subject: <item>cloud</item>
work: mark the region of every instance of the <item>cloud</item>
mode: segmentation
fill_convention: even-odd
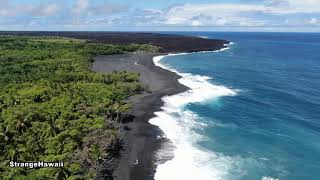
[[[13,3],[9,0],[0,0],[0,24],[9,28],[19,24],[22,27],[47,27],[49,31],[52,26],[63,28],[68,27],[80,27],[84,29],[94,27],[102,29],[106,29],[112,27],[151,27],[164,27],[169,30],[171,29],[185,28],[222,27],[231,29],[238,27],[246,29],[251,28],[270,28],[279,27],[283,28],[300,27],[320,27],[320,5],[319,0],[239,0],[236,3],[223,3],[223,2],[200,4],[195,1],[189,1],[194,3],[179,4],[174,5],[170,4],[165,8],[151,8],[145,9],[141,7],[130,6],[123,3],[121,5],[121,0],[117,1],[93,0],[71,0],[66,3],[62,0],[52,0],[34,1],[37,3],[27,3],[27,1],[21,1],[21,3]]]
[[[50,16],[55,15],[61,11],[62,9],[62,7],[58,4],[53,3],[51,4],[42,4],[38,6],[32,6],[29,11],[31,12],[29,13],[35,16]],[[28,14],[28,11],[27,12]]]
[[[126,20],[127,19],[123,18],[118,23],[117,18],[118,20],[117,14],[130,11],[128,6],[114,3],[110,3],[106,1],[99,2],[95,2],[87,0],[75,0],[74,4],[71,7],[70,13],[67,18],[63,20],[65,24],[69,27],[83,27],[84,25],[93,27],[97,26],[101,26],[118,25],[122,23],[120,22],[125,22]]]
[[[285,14],[304,13],[320,13],[320,5],[319,0],[269,0],[268,3],[272,8],[271,9],[273,13],[280,14]]]
[[[85,0],[74,0],[73,6],[69,7],[68,4],[63,4],[62,1],[57,1],[53,3],[47,2],[43,2],[33,4],[29,3],[23,4],[22,3],[18,4],[13,4],[8,0],[0,0],[0,14],[2,17],[7,16],[17,16],[15,17],[22,16],[52,16],[57,15],[63,11],[71,12],[72,13],[67,13],[69,17],[65,17],[69,19],[72,15],[86,15],[84,16],[93,15],[106,15],[118,13],[123,12],[127,12],[129,8],[125,5],[123,5],[112,3],[103,2],[99,3],[93,3],[93,1]]]
[[[116,18],[112,16],[118,13],[124,12],[128,12],[129,6],[112,3],[108,3],[107,1],[98,2],[96,1],[82,0],[74,0],[73,3],[65,3],[61,0],[51,1],[42,1],[33,3],[12,3],[12,1],[6,0],[0,0],[0,25],[9,28],[24,27],[23,29],[30,27],[34,28],[39,27],[46,27],[49,29],[54,26],[59,26],[62,28],[66,26],[79,26],[84,27],[82,24],[89,26],[89,24],[94,24],[98,26],[115,23]]]
[[[291,4],[287,1],[289,0],[268,0],[270,1],[265,1],[267,4],[267,6],[272,7],[287,7]]]
[[[41,4],[37,4],[17,5],[10,5],[8,0],[1,0],[0,3],[0,15],[4,17],[16,17],[25,15],[30,16],[51,16],[57,14],[62,8],[63,7],[58,4],[54,3]]]
[[[258,19],[248,16],[243,15],[248,12],[258,12],[263,10],[264,6],[258,6],[239,4],[185,4],[183,5],[179,5],[168,8],[161,11],[157,10],[149,10],[146,12],[144,12],[145,15],[137,13],[139,16],[132,16],[132,19],[138,21],[144,21],[144,23],[166,25],[175,26],[260,26],[264,24],[263,20]],[[147,16],[150,21],[145,21]]]
[[[104,4],[102,5],[92,6],[90,9],[89,13],[94,15],[109,14],[113,14],[117,13],[126,12],[128,11],[128,7],[124,5],[114,4]]]
[[[317,25],[319,22],[317,18],[312,18],[308,20],[307,23],[311,24],[312,25]]]
[[[160,12],[155,10],[145,13],[153,22],[147,21],[151,24],[156,24],[174,26],[210,26],[217,27],[215,26],[236,27],[234,26],[243,27],[289,26],[301,26],[313,24],[317,24],[314,19],[306,23],[303,19],[304,19],[310,16],[320,15],[320,3],[317,3],[318,0],[306,0],[302,2],[299,0],[266,0],[262,1],[250,0],[242,0],[248,3],[220,3],[198,4],[186,4],[173,6],[169,8],[161,10]],[[140,15],[138,20],[143,19],[143,15]],[[153,11],[155,15],[152,15]]]
[[[200,5],[186,4],[182,6],[177,6],[170,9],[165,13],[165,19],[164,24],[175,24],[179,25],[192,23],[193,20],[196,19],[198,25],[210,26],[223,25],[248,25],[252,26],[257,25],[263,23],[249,17],[238,16],[240,13],[258,11],[264,10],[262,6],[258,6],[238,4],[204,4]]]
[[[86,11],[89,5],[89,1],[87,0],[76,0],[76,1],[72,9],[72,12],[76,14],[82,13],[82,12]]]
[[[0,0],[0,16],[4,17],[5,16],[13,16],[17,13],[13,11],[9,8],[9,1],[7,0]]]
[[[97,4],[91,3],[90,4],[88,0],[76,0],[76,1],[72,9],[72,11],[74,14],[83,15],[100,15],[113,14],[117,13],[124,12],[128,11],[128,6],[118,4],[102,2]]]

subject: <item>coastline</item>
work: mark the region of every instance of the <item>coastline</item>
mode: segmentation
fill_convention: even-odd
[[[141,83],[148,86],[151,92],[134,96],[129,98],[129,102],[133,105],[132,111],[130,113],[132,119],[125,126],[126,132],[124,138],[124,146],[118,161],[118,166],[114,168],[114,179],[125,180],[134,179],[145,180],[154,179],[154,175],[156,171],[157,165],[162,164],[171,159],[171,155],[159,157],[157,154],[162,147],[171,143],[170,140],[166,139],[164,134],[160,127],[150,124],[149,120],[157,116],[155,113],[161,111],[164,104],[163,97],[175,95],[188,91],[190,88],[180,83],[179,80],[183,77],[174,72],[154,63],[154,58],[170,55],[188,54],[186,53],[176,53],[172,54],[164,53],[136,53],[132,54],[128,54],[108,56],[100,56],[95,58],[92,69],[97,72],[125,71],[134,72],[139,72]],[[102,171],[97,178],[99,179],[103,179],[104,175]],[[210,52],[223,50],[228,47],[224,46],[217,50],[210,51]],[[204,53],[209,51],[200,51]]]
[[[210,37],[230,38],[238,43],[225,52],[219,52],[228,48],[231,42],[220,50],[188,52],[145,53],[143,49],[150,52],[159,52],[154,47],[136,45],[124,46],[115,46],[108,44],[91,44],[85,40],[51,37],[45,38],[33,37],[3,36],[4,60],[4,84],[10,83],[7,89],[14,91],[3,90],[5,96],[15,100],[17,89],[23,101],[31,105],[22,110],[18,107],[5,106],[5,115],[15,112],[28,112],[32,116],[33,112],[27,110],[43,103],[48,104],[49,110],[58,112],[49,114],[44,111],[44,116],[64,115],[59,112],[79,112],[69,117],[61,116],[62,120],[85,120],[79,123],[75,121],[71,128],[78,130],[76,138],[71,138],[69,143],[78,145],[64,153],[67,161],[76,163],[63,169],[71,171],[70,178],[117,179],[149,179],[162,180],[181,179],[185,180],[240,179],[274,180],[301,177],[317,180],[318,166],[314,166],[314,154],[320,151],[315,144],[317,138],[316,103],[315,96],[318,92],[313,80],[316,75],[317,45],[311,43],[318,37],[314,35],[304,36],[297,39],[295,34],[285,33],[275,34],[205,33]],[[34,77],[36,90],[30,94],[42,94],[54,96],[62,93],[54,93],[62,90],[66,96],[57,97],[55,101],[49,102],[52,98],[40,100],[24,93],[30,90],[29,86],[18,88],[15,79],[31,82]],[[16,175],[20,177],[45,176],[54,176],[35,169],[25,172],[19,171]],[[4,177],[12,176],[15,170],[3,165],[4,174],[0,173]],[[35,77],[33,72],[37,72],[39,68],[50,68],[50,72]],[[25,135],[17,129],[11,129],[12,133],[23,135],[24,139],[30,139],[30,132]],[[19,66],[21,58],[18,51],[28,56],[23,66]],[[63,87],[59,89],[44,86],[52,81]],[[45,130],[36,124],[30,131],[35,132]],[[130,104],[134,105],[132,111],[119,114],[118,112],[130,108]],[[174,73],[156,71],[154,65]],[[20,73],[30,69],[31,76],[26,77]],[[25,152],[18,157],[25,159],[31,153]],[[13,142],[8,143],[18,147],[21,141]],[[176,92],[166,96],[168,88]],[[5,116],[5,121],[10,125],[10,116]],[[45,61],[38,63],[41,57],[47,57]],[[113,71],[120,71],[120,74],[107,74]],[[196,35],[203,33],[191,32],[186,34]],[[69,108],[70,100],[74,102],[74,106]],[[297,107],[308,107],[301,110],[297,112]],[[7,159],[13,158],[5,151]],[[292,52],[292,49],[300,49],[300,52]],[[43,156],[40,150],[35,156]],[[48,136],[43,138],[39,141],[47,141]],[[142,83],[150,89],[141,88]],[[124,71],[132,71],[136,74],[129,74]],[[177,84],[182,88],[174,89]],[[63,88],[66,82],[69,87]],[[99,101],[104,104],[98,107]],[[68,130],[67,126],[60,131]],[[48,121],[41,124],[47,126]],[[111,55],[95,57],[104,54]],[[95,73],[96,71],[108,73]],[[71,93],[72,97],[66,99]]]

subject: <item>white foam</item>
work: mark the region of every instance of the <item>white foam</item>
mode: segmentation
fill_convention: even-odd
[[[223,51],[228,50],[230,48],[228,46],[219,50],[220,52]]]
[[[169,139],[175,147],[173,150],[173,159],[157,166],[155,177],[156,180],[168,180],[175,179],[192,180],[196,179],[207,180],[217,180],[221,179],[228,174],[228,171],[232,163],[232,159],[229,157],[217,154],[213,152],[202,149],[197,146],[197,142],[206,138],[194,131],[196,129],[204,125],[198,122],[198,116],[190,111],[184,110],[185,105],[192,103],[197,103],[224,96],[231,96],[236,95],[236,91],[230,89],[226,87],[215,85],[209,82],[210,78],[205,76],[195,75],[188,73],[182,73],[159,62],[164,56],[158,56],[153,58],[156,65],[174,72],[178,74],[182,77],[179,81],[182,84],[190,88],[190,90],[176,95],[163,97],[164,105],[162,108],[163,111],[155,112],[156,116],[148,121],[152,124],[159,126],[161,130],[165,133],[165,137]],[[163,156],[166,150],[163,150],[158,152],[158,156]],[[181,54],[171,54],[167,56],[183,55],[187,53]]]
[[[234,45],[236,43],[231,42],[228,44],[224,44],[226,47],[219,50],[217,51],[219,52],[224,51],[230,49],[230,46]]]
[[[267,177],[262,177],[262,180],[278,180],[280,179],[269,177],[265,176]]]
[[[204,36],[197,36],[204,39],[208,39],[210,37]]]

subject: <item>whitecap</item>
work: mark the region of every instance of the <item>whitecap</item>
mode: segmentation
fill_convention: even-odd
[[[199,38],[208,39],[210,37],[204,36],[198,36]]]
[[[263,179],[261,180],[279,180],[279,179],[266,176],[261,178]]]

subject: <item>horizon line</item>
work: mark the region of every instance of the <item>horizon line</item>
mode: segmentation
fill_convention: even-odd
[[[215,32],[224,33],[222,32],[229,33],[317,33],[315,34],[320,33],[320,30],[319,32],[317,31],[223,31],[221,30],[214,31],[203,30],[205,31],[197,30],[191,30],[193,31],[187,30],[166,30],[156,31],[150,30],[146,31],[142,30],[131,30],[127,31],[119,30],[0,30],[0,32],[114,32],[133,33],[152,33],[171,32],[195,32],[210,33]]]

